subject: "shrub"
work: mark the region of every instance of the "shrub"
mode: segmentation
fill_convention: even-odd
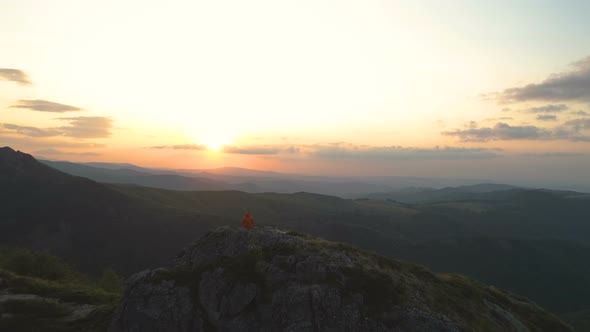
[[[29,276],[47,280],[62,281],[70,281],[80,279],[80,274],[59,258],[43,252],[35,252],[24,249],[12,249],[4,250],[0,255],[0,267],[14,272],[21,275]]]

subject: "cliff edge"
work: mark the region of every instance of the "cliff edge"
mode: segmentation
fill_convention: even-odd
[[[269,228],[244,229],[240,228],[222,227],[211,232],[185,249],[176,259],[173,266],[140,272],[128,279],[124,296],[114,315],[110,328],[110,332],[125,331],[572,331],[556,317],[523,298],[458,275],[443,275],[435,274],[422,267],[390,259],[346,245],[332,242],[302,234]]]

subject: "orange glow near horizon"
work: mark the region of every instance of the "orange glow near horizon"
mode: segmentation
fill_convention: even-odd
[[[556,6],[545,13],[542,6],[483,1],[437,4],[431,1],[331,0],[276,1],[262,0],[217,2],[180,0],[162,4],[137,0],[117,1],[9,1],[0,13],[0,39],[3,43],[0,71],[0,143],[51,160],[123,162],[152,167],[183,168],[238,167],[301,173],[390,173],[439,171],[439,164],[451,165],[449,174],[465,167],[483,171],[490,164],[510,170],[510,158],[534,155],[590,157],[590,102],[584,86],[573,89],[582,95],[567,94],[557,99],[563,87],[544,97],[538,90],[509,100],[500,98],[504,91],[520,91],[559,78],[585,78],[590,75],[587,42],[588,20],[573,6]],[[545,22],[568,17],[557,32]],[[535,35],[556,38],[534,38],[523,30],[525,26]],[[563,170],[573,161],[563,158]],[[534,15],[521,15],[525,7]]]

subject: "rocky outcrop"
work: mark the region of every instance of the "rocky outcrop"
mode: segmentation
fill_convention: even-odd
[[[512,296],[492,287],[487,287],[465,277],[452,275],[436,275],[419,266],[393,260],[344,245],[300,234],[268,228],[259,228],[251,230],[223,227],[211,232],[187,248],[176,260],[172,267],[141,272],[128,279],[124,298],[116,311],[110,327],[110,332],[123,331],[544,331],[570,331],[569,327],[550,314],[525,299]]]

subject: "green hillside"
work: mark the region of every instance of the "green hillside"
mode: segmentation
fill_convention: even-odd
[[[259,226],[267,225],[308,233],[328,239],[352,244],[364,249],[426,265],[436,271],[461,273],[526,296],[558,314],[590,308],[590,282],[587,263],[590,228],[590,203],[588,196],[576,193],[541,190],[511,189],[483,193],[475,199],[468,199],[417,204],[408,204],[379,200],[348,200],[335,197],[308,193],[284,194],[251,194],[235,191],[182,192],[127,185],[106,185],[65,174],[39,163],[30,156],[4,148],[0,154],[0,184],[4,190],[0,191],[0,241],[5,244],[46,250],[63,258],[85,272],[97,274],[106,266],[111,266],[120,273],[129,274],[144,268],[165,264],[187,244],[217,226],[230,224],[238,225],[245,211],[251,211]]]
[[[65,174],[38,162],[29,155],[3,147],[0,151],[0,234],[0,244],[46,250],[67,260],[85,272],[99,273],[103,266],[111,266],[118,271],[128,274],[149,266],[165,262],[191,240],[203,234],[211,227],[225,223],[218,217],[180,211],[158,206],[151,206],[94,181]]]
[[[108,325],[114,308],[120,298],[122,289],[122,278],[110,270],[106,269],[100,278],[90,278],[75,270],[58,258],[47,254],[19,249],[2,249],[0,253],[0,330],[17,332],[42,331],[56,332],[79,331],[104,331]]]
[[[196,240],[178,256],[173,266],[146,271],[134,276],[127,286],[122,301],[114,316],[110,331],[178,331],[190,326],[197,330],[240,331],[483,331],[572,331],[556,317],[526,299],[458,275],[437,275],[422,267],[388,258],[350,246],[295,232],[286,232],[270,227],[259,227],[249,231],[239,227],[221,227]]]

